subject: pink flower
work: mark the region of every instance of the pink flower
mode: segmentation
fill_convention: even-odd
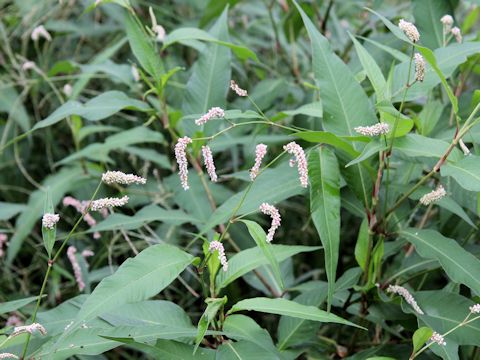
[[[81,268],[78,261],[76,257],[77,250],[74,246],[70,246],[67,250],[67,256],[72,266],[74,273],[75,278],[78,285],[79,290],[81,291],[85,288],[85,284],[83,280]]]
[[[259,172],[262,161],[267,151],[267,145],[263,144],[259,144],[256,146],[255,155],[256,155],[255,162],[254,166],[250,169],[250,177],[252,181],[257,177]]]
[[[40,37],[42,37],[48,41],[51,41],[52,39],[50,34],[45,28],[43,25],[39,25],[32,31],[31,35],[31,39],[34,41],[38,41]]]
[[[209,248],[209,250],[212,254],[215,250],[218,251],[218,258],[223,268],[224,273],[228,270],[228,262],[225,253],[223,244],[220,242],[215,240],[210,243]]]
[[[82,257],[86,258],[94,256],[94,252],[90,250],[86,249],[87,250],[83,250],[81,254],[82,256]]]
[[[480,314],[480,304],[476,304],[474,305],[469,308],[471,313],[476,314]]]
[[[304,151],[301,146],[294,142],[291,142],[283,147],[286,152],[295,156],[295,162],[297,165],[301,186],[305,188],[308,186],[308,170],[306,158]],[[290,167],[292,164],[290,161]]]
[[[45,228],[52,230],[60,219],[59,215],[57,214],[45,213],[42,218],[42,226]]]
[[[274,207],[274,206],[267,203],[262,203],[259,208],[262,213],[270,216],[272,220],[271,226],[269,230],[266,238],[267,242],[271,242],[275,233],[276,229],[277,230],[281,223],[281,217],[277,208]]]
[[[402,18],[399,22],[399,27],[405,34],[409,39],[411,41],[415,43],[419,41],[420,35],[415,25],[403,19]]]
[[[230,87],[238,96],[244,97],[248,95],[247,91],[239,87],[237,83],[233,80],[231,80]]]
[[[451,29],[451,33],[455,38],[458,43],[461,43],[462,41],[462,36],[460,28],[456,27],[454,27]]]
[[[438,345],[445,346],[446,344],[446,343],[443,336],[436,332],[433,332],[433,333],[430,339],[433,342],[437,343]]]
[[[175,152],[176,160],[178,164],[179,168],[179,174],[182,186],[184,190],[189,190],[188,181],[188,164],[186,154],[186,149],[188,144],[192,143],[192,139],[186,136],[182,138],[179,138],[177,143],[175,146]]]
[[[4,251],[4,246],[8,244],[7,243],[8,238],[6,234],[2,233],[0,233],[0,258],[4,256],[5,252]]]
[[[23,325],[23,323],[21,319],[16,315],[12,315],[10,316],[9,316],[6,322],[6,326],[19,326]]]
[[[132,184],[146,184],[146,179],[142,177],[132,174],[127,174],[120,171],[106,171],[102,176],[102,181],[108,185],[115,184],[129,185]]]
[[[202,146],[202,153],[204,161],[205,166],[210,177],[212,182],[217,182],[218,178],[216,172],[215,165],[213,160],[213,156],[211,150],[208,146]]]
[[[63,205],[66,206],[70,206],[74,207],[77,211],[78,212],[82,214],[87,210],[88,201],[80,201],[72,197],[68,196],[65,196],[63,200]],[[97,222],[96,221],[91,214],[87,212],[82,219],[91,227],[95,226]],[[101,235],[98,231],[93,234],[94,239],[97,239],[101,237]]]
[[[105,208],[118,207],[124,206],[128,203],[129,197],[125,196],[121,198],[105,198],[96,200],[91,202],[90,207],[91,211],[99,211]]]
[[[212,107],[212,108],[208,110],[208,112],[201,117],[199,119],[195,120],[196,125],[202,125],[206,123],[210,120],[214,118],[224,118],[225,114],[224,110],[219,107]]]

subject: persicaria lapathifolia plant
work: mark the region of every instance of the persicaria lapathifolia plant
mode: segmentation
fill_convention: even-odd
[[[91,357],[134,359],[480,359],[480,288],[479,205],[480,178],[479,5],[466,0],[358,1],[173,1],[161,3],[124,0],[62,1],[31,7],[15,2],[1,9],[0,164],[0,302],[3,327],[0,348],[1,359],[69,359]]]

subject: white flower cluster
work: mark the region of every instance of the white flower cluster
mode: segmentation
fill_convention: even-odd
[[[446,191],[445,190],[442,185],[439,185],[436,190],[431,191],[431,192],[426,194],[419,199],[420,203],[426,206],[430,205],[430,204],[439,200],[447,195]]]
[[[137,184],[146,184],[146,179],[142,177],[132,174],[126,174],[120,171],[106,171],[102,176],[102,181],[107,184],[111,185],[112,184],[120,184],[124,185]]]
[[[418,30],[415,25],[403,19],[402,18],[399,22],[399,27],[412,42],[416,43],[419,41],[420,37]]]
[[[50,230],[54,228],[56,224],[60,219],[60,216],[57,214],[45,213],[42,218],[42,226],[45,228],[50,229]]]
[[[381,135],[386,134],[390,131],[390,126],[386,123],[377,123],[377,124],[370,126],[359,126],[354,128],[355,131],[360,134],[366,136],[377,136]]]
[[[405,288],[401,286],[397,285],[389,285],[386,291],[392,293],[397,294],[404,298],[407,303],[411,305],[414,310],[419,314],[424,314],[424,313],[418,305],[416,301],[409,291]]]

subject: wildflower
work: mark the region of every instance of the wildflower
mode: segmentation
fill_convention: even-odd
[[[0,353],[0,359],[19,359],[18,356],[15,355],[10,353]]]
[[[163,42],[165,38],[166,34],[166,30],[162,26],[158,24],[154,13],[152,7],[149,7],[149,13],[151,18],[152,24],[152,31],[157,35],[155,39],[159,42]]]
[[[64,92],[65,96],[70,97],[72,95],[73,91],[73,87],[69,84],[65,84],[63,88],[63,94]]]
[[[228,262],[225,253],[223,244],[220,242],[215,240],[210,243],[209,248],[209,250],[212,254],[215,250],[218,251],[218,258],[223,268],[224,273],[228,270]]]
[[[56,224],[60,219],[60,216],[57,214],[45,213],[42,218],[42,226],[45,228],[50,229],[50,230],[54,228]]]
[[[188,166],[186,154],[186,149],[188,144],[192,143],[192,139],[186,136],[182,138],[179,138],[177,143],[175,146],[175,152],[176,160],[178,164],[179,168],[179,174],[182,186],[184,190],[189,190],[188,181],[188,170],[187,166]]]
[[[102,181],[108,185],[115,184],[121,184],[125,185],[136,184],[146,184],[146,179],[133,174],[126,174],[120,171],[106,171],[102,176]]]
[[[426,206],[430,205],[432,203],[437,201],[446,196],[446,192],[442,185],[439,185],[436,190],[431,191],[430,193],[426,194],[419,199],[420,203]]]
[[[300,182],[302,187],[306,188],[308,185],[308,170],[306,158],[304,151],[301,146],[294,142],[291,142],[283,146],[284,150],[288,152],[289,154],[294,155],[298,170]]]
[[[70,246],[67,250],[67,256],[72,266],[74,273],[75,279],[78,285],[79,290],[81,291],[85,288],[85,284],[83,280],[81,268],[78,261],[76,257],[77,250],[74,246]]]
[[[140,81],[140,75],[138,70],[136,66],[132,65],[131,68],[131,73],[134,80],[136,82]]]
[[[46,329],[40,324],[38,323],[32,323],[31,325],[27,325],[15,327],[12,334],[9,336],[14,337],[23,333],[28,333],[33,334],[33,333],[38,331],[41,335],[46,335],[47,333]]]
[[[31,61],[27,61],[22,64],[22,70],[26,71],[31,69],[35,69],[36,67],[36,66],[35,62]]]
[[[94,252],[91,250],[85,249],[87,250],[83,250],[81,254],[83,258],[86,258],[94,256]]]
[[[45,28],[43,25],[40,25],[35,28],[34,29],[31,34],[31,38],[33,41],[37,41],[42,37],[48,41],[51,41],[52,39],[50,34]]]
[[[461,43],[462,41],[462,36],[460,28],[456,27],[455,27],[451,29],[451,33],[455,38],[458,43]]]
[[[432,337],[431,335],[430,341],[437,343],[438,345],[445,346],[446,344],[446,343],[443,336],[436,332],[433,332]]]
[[[469,149],[465,144],[461,138],[459,141],[459,144],[465,156],[467,156],[471,154]]]
[[[6,327],[11,326],[19,326],[23,325],[23,323],[21,319],[16,315],[13,315],[9,316],[6,322]]]
[[[216,182],[218,180],[211,150],[208,146],[202,146],[202,153],[204,161],[205,166],[210,177],[212,182]]]
[[[237,83],[233,80],[231,80],[230,84],[230,88],[239,96],[244,97],[248,95],[248,94],[247,90],[245,90],[239,87]]]
[[[452,16],[447,14],[448,15],[444,15],[440,20],[443,25],[444,31],[445,34],[449,32],[452,26],[454,21]]]
[[[208,112],[195,121],[196,125],[202,125],[206,123],[213,118],[221,118],[225,117],[225,113],[223,109],[219,107],[212,107],[212,108],[208,110]]]
[[[256,147],[255,153],[256,157],[255,158],[255,162],[254,166],[250,169],[250,177],[252,181],[257,177],[260,169],[261,163],[267,151],[267,145],[263,144],[258,144]]]
[[[87,224],[91,227],[95,226],[98,223],[96,221],[90,213],[86,212],[87,211],[88,201],[80,201],[70,196],[66,196],[63,200],[63,205],[66,206],[71,206],[75,208],[80,214],[84,214],[83,219]],[[94,232],[93,237],[95,239],[101,238],[101,234],[98,232]]]
[[[128,203],[129,197],[125,196],[121,198],[105,198],[97,200],[91,202],[90,207],[91,211],[99,211],[105,208],[118,207],[124,206]]]
[[[407,303],[411,305],[414,310],[419,314],[423,315],[424,313],[420,308],[417,303],[413,297],[407,289],[401,286],[395,285],[389,285],[389,286],[386,291],[392,293],[397,294],[403,297]]]
[[[479,314],[480,312],[480,304],[476,304],[474,305],[469,308],[471,313],[474,314]]]
[[[7,243],[8,238],[6,234],[0,233],[0,258],[4,256],[5,252],[4,251],[4,247]]]
[[[425,68],[426,64],[424,59],[422,55],[418,53],[415,53],[414,57],[415,65],[415,79],[418,81],[423,82],[425,77]]]
[[[377,124],[370,126],[359,126],[354,128],[355,131],[360,134],[366,136],[377,136],[381,135],[386,134],[390,131],[390,126],[386,123],[377,123]]]
[[[420,35],[415,25],[403,19],[402,18],[399,22],[399,27],[405,34],[409,39],[411,41],[415,43],[419,41]]]
[[[259,208],[262,213],[268,215],[272,218],[272,222],[266,238],[267,242],[271,242],[275,233],[276,229],[280,226],[281,222],[281,217],[277,208],[267,203],[262,203]]]

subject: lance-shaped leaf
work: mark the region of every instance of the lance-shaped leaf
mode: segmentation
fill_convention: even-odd
[[[340,317],[331,313],[324,311],[312,306],[303,305],[286,299],[281,298],[269,299],[271,298],[258,297],[243,300],[235,304],[227,313],[230,314],[241,311],[255,311],[274,314],[281,315],[326,323],[337,323],[356,327],[364,329],[363,328]]]
[[[455,240],[445,237],[438,232],[433,230],[423,230],[411,228],[400,232],[401,235],[414,245],[419,254],[425,258],[438,260],[445,271],[449,278],[455,282],[463,284],[467,286],[477,294],[480,294],[480,277],[477,275],[480,274],[480,260],[460,246]]]
[[[310,152],[308,164],[311,182],[310,193],[310,207],[312,219],[316,228],[325,251],[325,264],[328,281],[328,310],[330,310],[331,303],[333,296],[339,252],[340,236],[340,173],[337,160],[333,151],[326,147],[320,147]]]
[[[56,234],[56,223],[51,229],[47,228],[42,225],[42,236],[45,248],[50,259],[51,257],[51,252],[53,248],[55,242]],[[44,214],[54,214],[54,208],[49,188],[47,188],[45,198]]]
[[[214,321],[217,314],[220,309],[224,306],[227,301],[227,297],[225,296],[222,298],[207,298],[205,301],[207,307],[199,320],[197,327],[197,334],[195,340],[195,347],[193,352],[195,353],[197,350],[206,333],[211,322]]]
[[[472,155],[470,155],[457,162],[444,164],[441,168],[441,176],[450,176],[454,178],[458,183],[462,187],[467,190],[472,191],[480,191],[480,157]]]

